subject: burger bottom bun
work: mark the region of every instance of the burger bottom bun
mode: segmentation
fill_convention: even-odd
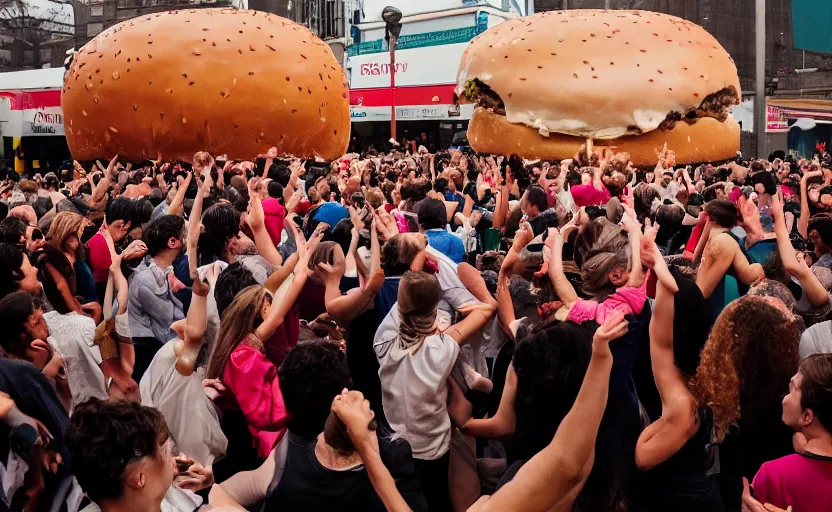
[[[668,149],[675,151],[677,164],[683,164],[718,161],[734,158],[740,145],[740,127],[730,115],[724,123],[712,118],[701,118],[693,124],[678,122],[672,130],[655,130],[641,135],[624,137],[611,140],[592,140],[595,147],[613,147],[615,152],[628,152],[633,167],[651,167],[656,166],[658,155],[666,142]],[[578,137],[552,133],[548,138],[541,135],[536,129],[520,124],[510,123],[505,116],[498,115],[483,107],[476,107],[468,127],[467,136],[471,146],[476,152],[506,155],[515,154],[526,159],[560,160],[574,157],[586,139]]]

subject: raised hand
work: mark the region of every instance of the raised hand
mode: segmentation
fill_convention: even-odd
[[[345,425],[355,448],[362,456],[369,451],[379,453],[378,441],[375,431],[375,426],[373,422],[375,415],[369,405],[369,401],[365,400],[363,394],[357,391],[349,391],[345,390],[334,398],[331,409]]]
[[[621,337],[628,332],[628,323],[623,312],[617,310],[608,315],[603,323],[596,331],[593,337],[593,345],[599,347],[608,345],[612,341]]]

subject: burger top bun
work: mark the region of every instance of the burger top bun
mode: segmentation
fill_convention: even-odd
[[[77,52],[66,75],[62,98],[67,142],[75,160],[109,159],[116,154],[127,160],[139,161],[155,157],[160,151],[165,159],[190,160],[197,151],[228,155],[232,159],[250,159],[274,146],[280,153],[335,159],[347,150],[350,128],[348,85],[343,70],[328,46],[308,29],[289,20],[263,12],[227,9],[203,9],[166,12],[131,19],[104,31]]]
[[[738,98],[741,90],[734,62],[718,41],[701,27],[683,19],[659,13],[639,11],[574,10],[547,12],[510,20],[491,28],[473,40],[464,53],[458,71],[456,93],[462,99],[467,81],[477,79],[490,87],[504,101],[507,121],[537,128],[544,137],[550,132],[601,139],[608,139],[655,130],[671,111],[684,112],[698,106],[706,96],[732,86]]]

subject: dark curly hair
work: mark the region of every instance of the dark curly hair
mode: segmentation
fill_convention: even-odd
[[[298,344],[287,354],[278,371],[281,390],[286,408],[293,415],[288,427],[293,433],[307,439],[312,439],[324,430],[325,424],[330,412],[333,399],[345,388],[352,387],[345,355],[340,350],[337,345],[321,340],[313,340]]]
[[[787,393],[789,380],[797,372],[799,361],[798,352],[800,333],[795,321],[771,303],[773,299],[753,296],[745,296],[729,304],[720,314],[701,353],[700,363],[691,387],[694,395],[700,405],[707,405],[713,410],[716,441],[721,442],[732,426],[736,425],[740,417],[749,424],[754,424],[758,418],[771,414],[771,409],[779,409],[782,396]]]
[[[144,233],[144,241],[147,247],[149,256],[154,257],[167,248],[170,238],[175,238],[184,241],[185,233],[185,221],[182,217],[175,215],[162,215],[149,224]]]
[[[79,483],[91,500],[98,502],[102,499],[119,499],[124,492],[122,479],[128,464],[143,458],[156,456],[160,446],[166,442],[170,436],[165,420],[158,410],[132,402],[102,402],[96,398],[75,407],[64,438],[71,454],[73,472]]]
[[[546,429],[550,429],[553,435],[562,420],[572,407],[583,381],[591,355],[593,329],[585,325],[579,325],[569,322],[560,322],[524,338],[517,344],[513,360],[513,364],[517,377],[517,391],[515,405],[517,416],[527,418]]]

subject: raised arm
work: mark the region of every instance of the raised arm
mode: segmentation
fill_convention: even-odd
[[[665,461],[680,450],[685,443],[695,434],[698,428],[696,421],[696,402],[688,389],[682,374],[675,364],[673,345],[674,301],[674,290],[670,288],[660,279],[657,285],[656,297],[649,329],[651,362],[655,381],[662,401],[662,417],[643,431],[637,442],[635,455],[637,467],[643,471],[651,468]],[[657,247],[652,244],[657,271],[666,271],[667,267]]]
[[[184,214],[184,210],[183,206],[186,192],[189,187],[192,178],[192,174],[188,173],[184,179],[183,183],[178,188],[168,210],[168,214],[181,216]]]
[[[495,305],[478,303],[462,306],[457,310],[467,316],[463,320],[449,327],[444,333],[448,335],[456,341],[460,345],[464,343],[474,334],[484,327],[493,315],[496,309]]]
[[[555,290],[557,296],[565,305],[570,306],[577,302],[579,298],[574,288],[565,275],[563,267],[562,255],[564,240],[563,232],[554,228],[549,228],[549,237],[555,236],[552,251],[552,256],[549,268],[549,277]]]
[[[345,265],[341,262],[336,262],[332,265],[324,263],[319,264],[320,269],[326,274],[326,286],[325,299],[327,312],[332,319],[344,328],[352,320],[364,312],[373,301],[383,285],[384,279],[384,274],[380,267],[380,252],[375,220],[371,223],[371,260],[370,277],[359,290],[342,295],[340,291],[340,281],[344,273]]]
[[[773,218],[778,249],[784,269],[790,274],[798,279],[811,305],[815,308],[824,307],[829,301],[829,294],[802,258],[798,259],[796,252],[792,246],[786,226],[782,203],[777,195],[773,195],[770,212]]]
[[[396,487],[396,482],[382,461],[375,431],[371,430],[369,426],[374,417],[374,412],[369,408],[369,403],[360,392],[344,390],[341,395],[336,396],[332,405],[332,410],[345,425],[348,431],[349,436],[362,460],[374,489],[388,512],[410,512],[411,509]]]
[[[497,439],[513,434],[516,427],[516,421],[515,404],[517,388],[517,377],[512,363],[508,368],[500,403],[497,412],[493,417],[484,419],[471,419],[459,428],[466,435],[480,438]]]
[[[629,325],[620,311],[610,315],[594,335],[591,360],[574,405],[561,423],[551,443],[523,466],[512,481],[504,486],[488,499],[480,499],[469,511],[529,512],[568,511],[584,484],[593,464],[595,444],[598,430],[607,402],[610,372],[613,358],[609,348],[609,342],[625,334]]]
[[[809,179],[823,175],[822,171],[814,171],[804,174],[800,183],[800,201],[801,205],[800,216],[798,220],[798,231],[803,238],[808,238],[808,225],[811,214],[809,208],[808,188],[807,185]]]
[[[262,204],[262,200],[257,189],[257,180],[252,180],[249,184],[249,211],[248,222],[253,234],[255,245],[260,255],[270,263],[275,266],[280,266],[282,263],[282,257],[270,237],[265,227],[265,217]]]
[[[271,338],[275,331],[282,323],[286,314],[294,305],[308,278],[308,268],[309,258],[320,240],[319,234],[315,232],[308,245],[301,232],[297,231],[293,234],[297,242],[298,252],[298,260],[294,269],[294,276],[292,283],[279,303],[273,303],[265,320],[255,331],[255,335],[262,340],[267,340]]]

